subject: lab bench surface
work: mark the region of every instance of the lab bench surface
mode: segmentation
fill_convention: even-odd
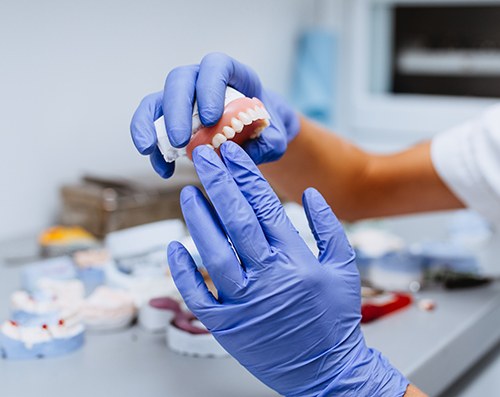
[[[16,361],[0,360],[0,393],[1,397],[61,396],[86,397],[90,396],[151,397],[236,397],[265,397],[278,395],[254,378],[232,358],[216,359],[204,359],[181,356],[168,350],[163,335],[152,335],[135,326],[117,333],[87,335],[86,345],[79,351],[64,357],[34,361]],[[423,291],[421,297],[434,299],[438,307],[433,312],[424,312],[413,306],[363,327],[367,344],[380,350],[412,381],[433,397],[442,392],[500,341],[500,284],[496,283],[490,286],[463,291]],[[19,287],[21,265],[7,264],[4,258],[35,253],[33,239],[22,239],[0,245],[0,318],[5,319],[8,315],[8,300],[11,292]],[[419,226],[402,227],[414,234]],[[401,226],[395,223],[395,229]]]

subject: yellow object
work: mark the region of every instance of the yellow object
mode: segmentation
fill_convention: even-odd
[[[39,237],[39,243],[41,246],[58,245],[63,245],[70,244],[84,240],[91,242],[97,242],[96,238],[91,234],[84,229],[78,226],[54,226],[43,231]]]

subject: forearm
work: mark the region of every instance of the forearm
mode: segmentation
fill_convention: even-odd
[[[430,156],[429,143],[421,144],[403,152],[391,155],[375,155],[367,153],[351,143],[309,120],[302,118],[300,133],[290,143],[286,153],[279,161],[261,166],[262,171],[280,193],[292,200],[299,202],[303,191],[308,187],[315,187],[322,193],[339,217],[348,220],[463,207],[462,203],[448,190],[435,171]]]

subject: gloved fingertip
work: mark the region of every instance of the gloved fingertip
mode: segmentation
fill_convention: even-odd
[[[311,230],[314,234],[316,230],[317,224],[322,222],[321,216],[319,216],[320,212],[326,209],[330,209],[328,205],[322,196],[315,188],[309,187],[303,193],[302,197],[302,201],[305,213]]]
[[[155,146],[151,155],[150,156],[150,161],[154,169],[162,178],[166,179],[172,176],[175,170],[175,162],[167,163],[164,159],[159,149]]]
[[[195,186],[189,185],[182,188],[180,195],[180,200],[181,204],[184,204],[188,202],[194,197],[198,195],[199,191]]]
[[[319,196],[322,197],[320,193],[314,188],[313,187],[309,187],[304,191],[302,195],[302,199],[303,205],[308,205]]]
[[[242,148],[242,147],[233,141],[230,140],[223,143],[220,147],[220,152],[223,158],[228,160],[232,162],[239,160],[248,159],[248,156]]]
[[[265,130],[264,130],[259,138],[248,141],[244,144],[244,148],[254,162],[258,164],[275,161],[282,157],[286,150],[287,142],[283,134],[272,125]]]
[[[192,160],[196,170],[197,168],[197,167],[204,157],[204,152],[210,148],[204,147],[206,145],[201,145],[194,148],[192,154]]]
[[[189,142],[191,138],[191,132],[186,129],[181,129],[169,128],[171,129],[167,129],[168,133],[168,138],[172,146],[176,148],[182,148],[186,146]]]
[[[310,215],[317,215],[325,211],[329,213],[331,212],[334,217],[336,218],[331,209],[329,205],[319,191],[315,188],[309,187],[304,192],[302,198],[304,208],[306,208]]]
[[[200,106],[199,110],[199,114],[200,120],[203,125],[203,126],[210,127],[214,126],[220,119],[222,117],[223,111],[222,109],[208,108],[203,108]]]
[[[167,248],[167,261],[173,276],[181,272],[183,267],[183,262],[185,258],[185,248],[180,242],[176,241],[171,241]]]
[[[220,160],[213,148],[210,148],[206,145],[199,145],[194,149],[192,154],[193,162],[196,167],[203,163],[209,163],[213,164],[214,161]]]
[[[135,146],[141,155],[148,155],[152,154],[155,149],[156,145],[156,143],[151,143],[142,139],[144,137],[139,137],[133,134],[132,133],[132,138]]]
[[[154,150],[156,146],[156,136],[155,131],[151,130],[144,121],[138,121],[137,119],[133,118],[130,125],[130,131],[133,143],[137,150],[143,155],[150,155]]]
[[[221,176],[223,171],[223,166],[222,161],[216,153],[214,149],[210,148],[206,145],[199,145],[193,150],[192,157],[193,163],[197,174],[205,188],[213,183],[217,178],[217,176]]]
[[[174,240],[170,242],[167,248],[167,254],[169,258],[175,256],[179,250],[183,248],[183,245],[179,242]]]

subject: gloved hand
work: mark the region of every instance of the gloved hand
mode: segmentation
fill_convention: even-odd
[[[319,248],[319,259],[313,255],[287,217],[277,197],[247,154],[233,142],[226,142],[221,147],[222,161],[213,150],[205,146],[196,147],[193,156],[194,165],[213,207],[196,187],[185,187],[181,194],[181,204],[185,220],[204,263],[218,291],[217,300],[208,290],[190,255],[179,242],[169,244],[168,258],[173,278],[187,305],[227,351],[260,380],[284,396],[403,396],[409,383],[380,353],[367,347],[360,326],[360,279],[355,263],[355,256],[338,221],[320,194],[314,189],[307,189],[303,197],[305,211]]]
[[[184,147],[189,143],[192,127],[192,115],[194,100],[198,101],[199,113],[202,124],[206,126],[215,125],[223,114],[226,85],[230,86],[249,97],[256,97],[262,101],[271,116],[271,124],[258,139],[250,141],[244,146],[251,158],[258,164],[275,160],[282,156],[286,149],[287,144],[299,131],[299,120],[295,112],[276,94],[264,90],[257,75],[253,70],[228,56],[220,53],[212,53],[205,56],[199,65],[194,65],[179,67],[173,70],[168,74],[163,91],[145,97],[134,114],[131,124],[131,132],[134,143],[139,152],[144,155],[150,155],[151,163],[158,174],[167,179],[174,173],[174,163],[166,163],[156,145],[157,141],[154,125],[154,121],[163,115],[170,142],[175,147]]]

